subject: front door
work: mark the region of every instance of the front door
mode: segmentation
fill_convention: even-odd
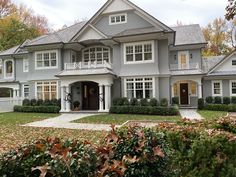
[[[84,82],[83,84],[82,82],[83,98],[83,102],[82,106],[83,110],[98,110],[99,108],[99,91],[98,84],[93,82]]]
[[[189,98],[188,87],[188,83],[181,83],[180,86],[180,101],[181,105],[188,105],[189,103]]]

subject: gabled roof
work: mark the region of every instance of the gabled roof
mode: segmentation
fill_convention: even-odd
[[[135,4],[128,0],[119,0],[128,4],[129,5],[141,14],[143,15],[143,17],[152,21],[158,26],[159,25],[163,30],[164,31],[170,31],[174,32],[171,28],[166,25],[158,20],[154,17],[149,14],[139,7],[135,5]],[[88,26],[89,28],[89,24],[92,24],[93,21],[115,0],[108,0],[97,12],[81,29],[75,34],[71,40],[72,41],[76,39]]]
[[[226,56],[219,62],[213,67],[209,70],[209,73],[211,73],[217,69],[219,67],[226,61],[232,57],[232,56],[236,54],[236,50],[234,50],[234,51],[230,53],[230,54]]]
[[[186,25],[174,27],[171,28],[175,31],[176,31],[175,45],[177,46],[180,45],[197,44],[207,44],[200,26],[201,25],[195,24],[191,25]]]
[[[115,37],[125,36],[132,35],[144,34],[148,33],[161,32],[162,32],[161,30],[154,27],[148,27],[146,28],[140,28],[125,30],[115,35]]]
[[[225,56],[223,55],[221,56],[215,56],[203,57],[202,63],[203,69],[203,70],[206,74],[208,72],[220,62],[224,59]]]

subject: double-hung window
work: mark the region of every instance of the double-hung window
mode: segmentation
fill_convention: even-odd
[[[222,96],[222,81],[212,81],[212,92],[213,94],[211,95],[216,96]]]
[[[124,57],[125,61],[124,62],[125,64],[138,63],[146,63],[153,62],[154,60],[154,42],[152,41],[145,41],[147,42],[134,43],[130,43],[124,44]]]
[[[125,80],[125,96],[130,99],[133,98],[141,99],[144,98],[149,99],[154,97],[154,82],[153,78],[129,78]]]
[[[50,51],[36,52],[35,57],[36,55],[36,69],[48,69],[57,68],[58,66],[58,53],[55,49],[54,51]]]
[[[236,96],[236,80],[232,81],[230,81],[230,92],[231,96]]]
[[[23,86],[23,97],[25,98],[29,98],[29,85],[25,84]]]
[[[13,60],[9,59],[11,60],[5,60],[4,63],[4,78],[9,79],[15,78],[14,77],[14,65]]]
[[[23,59],[23,72],[29,72],[29,59]]]
[[[57,99],[57,82],[55,81],[49,82],[51,81],[46,81],[44,82],[37,82],[36,85],[36,95],[37,99],[48,100]]]

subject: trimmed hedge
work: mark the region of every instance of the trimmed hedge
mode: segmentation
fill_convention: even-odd
[[[178,108],[174,107],[162,107],[158,106],[154,107],[148,106],[112,106],[110,109],[110,113],[119,114],[135,114],[150,115],[154,115],[171,116],[178,115],[179,113]]]
[[[205,99],[201,98],[199,99],[198,100],[198,109],[200,110],[204,109],[205,103],[204,105],[204,100]]]
[[[236,112],[236,104],[228,104],[230,105],[222,104],[208,104],[206,105],[205,105],[204,109],[206,110],[219,111],[234,112]]]
[[[179,105],[179,97],[175,96],[177,97],[173,97],[172,100],[172,105]]]
[[[61,99],[45,100],[37,99],[39,100],[34,99],[28,100],[30,99],[24,99],[23,102],[23,106],[59,106],[60,108],[61,104]]]
[[[60,107],[58,106],[14,106],[14,112],[28,112],[43,113],[59,113],[60,109]]]

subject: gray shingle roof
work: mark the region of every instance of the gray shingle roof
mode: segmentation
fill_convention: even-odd
[[[28,46],[35,45],[49,44],[58,43],[65,43],[69,42],[74,35],[86,24],[86,21],[82,21],[84,22],[77,23],[71,26],[64,29],[51,34],[45,35],[37,38],[28,43]]]
[[[172,28],[176,33],[175,45],[180,45],[195,44],[206,43],[204,36],[201,29],[200,25],[196,24],[192,25],[188,25],[173,27]]]
[[[13,47],[2,52],[0,52],[0,56],[10,55],[14,54],[19,47],[20,45]]]
[[[215,71],[217,72],[209,73],[208,76],[225,76],[236,75],[236,71]]]
[[[214,56],[204,57],[202,61],[203,71],[207,73],[208,72],[220,62],[226,57],[223,55],[221,56]]]

